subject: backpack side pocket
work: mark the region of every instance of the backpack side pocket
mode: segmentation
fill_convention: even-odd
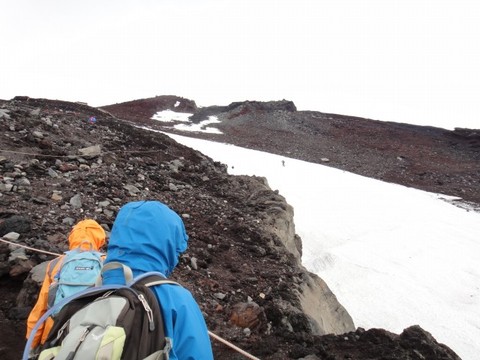
[[[96,359],[120,359],[122,354],[125,343],[126,335],[125,331],[122,327],[114,326],[108,326],[105,331],[102,341],[96,355]]]

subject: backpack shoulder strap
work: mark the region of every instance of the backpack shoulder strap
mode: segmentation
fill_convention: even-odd
[[[148,272],[138,277],[133,280],[133,283],[140,283],[146,286],[147,287],[154,287],[152,286],[167,284],[180,285],[180,284],[172,280],[166,278],[162,273],[158,272]]]
[[[58,268],[61,268],[63,261],[66,255],[64,254],[57,257],[50,261],[47,273],[50,279],[51,277],[52,279],[53,271],[58,263],[60,263],[60,267]],[[57,274],[59,272],[58,270]]]

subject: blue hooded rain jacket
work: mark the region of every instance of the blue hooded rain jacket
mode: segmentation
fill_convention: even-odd
[[[161,202],[155,201],[138,201],[128,203],[121,208],[114,222],[109,240],[105,264],[114,261],[120,262],[128,266],[132,269],[134,276],[151,271],[159,271],[168,276],[178,263],[179,255],[187,249],[188,237],[182,220],[177,213]],[[212,349],[205,321],[196,301],[188,290],[180,286],[169,284],[160,285],[152,288],[161,303],[166,335],[172,339],[172,349],[170,353],[170,360],[186,360],[195,359],[202,360],[213,359]],[[105,272],[103,284],[125,284],[123,273],[119,268]]]

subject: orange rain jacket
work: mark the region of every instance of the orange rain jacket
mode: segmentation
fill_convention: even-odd
[[[81,221],[74,226],[71,231],[68,238],[70,250],[80,247],[87,249],[90,243],[93,251],[98,251],[105,244],[106,236],[104,229],[94,220],[90,219],[86,219]],[[28,339],[32,330],[37,322],[47,310],[48,296],[48,290],[61,266],[64,255],[62,255],[57,258],[51,260],[47,266],[45,277],[36,303],[28,317],[27,322],[27,329],[26,338]],[[48,318],[40,327],[35,335],[34,340],[32,344],[32,348],[36,348],[40,344],[44,344],[50,330],[53,324],[53,318]]]

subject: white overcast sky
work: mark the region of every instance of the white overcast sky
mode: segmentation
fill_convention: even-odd
[[[480,2],[473,0],[326,0],[102,0],[65,1],[61,0],[8,0],[0,2],[0,99],[10,99],[17,95],[86,102],[93,107],[160,95],[176,95],[195,100],[198,106],[222,105],[245,100],[293,100],[299,110],[312,110],[365,117],[374,119],[450,128],[459,127],[480,128],[480,88]]]

